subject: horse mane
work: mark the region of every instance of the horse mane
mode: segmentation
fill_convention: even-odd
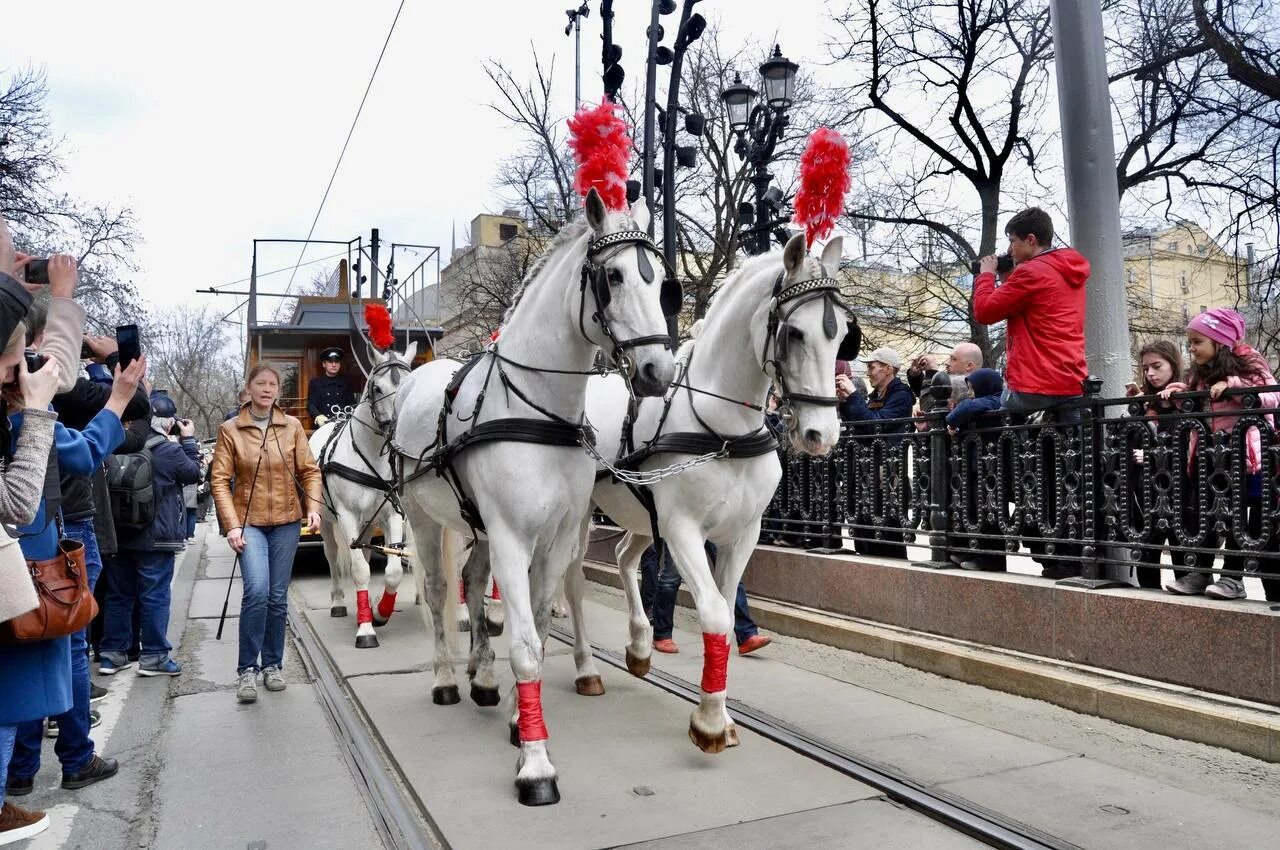
[[[504,324],[510,321],[524,294],[541,273],[549,258],[557,252],[564,244],[572,242],[581,237],[588,229],[588,225],[583,216],[568,223],[560,229],[529,268],[518,290],[514,293],[511,304],[503,318]]]

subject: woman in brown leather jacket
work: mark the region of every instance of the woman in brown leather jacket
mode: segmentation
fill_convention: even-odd
[[[280,373],[265,363],[252,368],[246,384],[250,397],[235,417],[224,422],[219,430],[212,464],[211,487],[218,516],[232,548],[240,554],[244,589],[239,620],[238,701],[252,704],[257,698],[256,674],[261,670],[265,689],[278,692],[286,687],[282,672],[288,587],[304,513],[309,527],[318,530],[320,523],[321,475],[300,422],[274,405],[280,389]]]

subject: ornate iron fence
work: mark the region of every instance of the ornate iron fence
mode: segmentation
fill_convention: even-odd
[[[845,551],[847,541],[860,553],[906,558],[906,546],[927,547],[927,556],[916,561],[930,566],[1003,570],[1005,555],[1024,550],[1041,563],[1045,575],[1097,587],[1133,573],[1146,586],[1159,586],[1159,568],[1234,576],[1261,575],[1268,599],[1280,600],[1280,449],[1273,420],[1276,387],[1228,389],[1224,395],[1233,409],[1212,411],[1207,392],[1178,394],[1167,412],[1156,412],[1157,397],[1102,399],[1099,381],[1090,379],[1080,399],[1027,421],[1002,412],[987,415],[976,427],[950,434],[945,425],[947,387],[934,388],[939,409],[921,418],[845,424],[834,452],[820,459],[782,450],[783,478],[765,516],[762,539],[824,551]]]

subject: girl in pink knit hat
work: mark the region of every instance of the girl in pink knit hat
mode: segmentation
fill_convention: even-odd
[[[1243,410],[1243,396],[1223,396],[1227,389],[1268,386],[1277,384],[1266,358],[1243,341],[1246,321],[1237,311],[1227,308],[1213,308],[1198,315],[1187,324],[1187,345],[1192,361],[1186,381],[1169,384],[1160,394],[1165,399],[1178,392],[1208,390],[1209,427],[1226,445],[1236,445],[1229,435]],[[1247,512],[1247,534],[1253,538],[1259,538],[1264,517],[1261,500],[1261,441],[1258,427],[1249,427],[1244,440],[1245,451],[1246,491],[1242,494]],[[1217,599],[1242,599],[1246,594],[1240,577],[1223,576],[1211,583],[1211,574],[1206,573],[1188,573],[1165,588],[1170,592],[1188,595],[1203,593]],[[1223,564],[1226,570],[1244,571],[1246,558],[1231,528]],[[1260,392],[1258,398],[1262,409],[1280,407],[1280,392]],[[1190,437],[1189,474],[1197,473],[1196,454],[1200,433],[1192,431]],[[1263,579],[1267,600],[1280,599],[1280,580]],[[1259,568],[1266,572],[1276,572],[1280,567],[1274,560],[1258,556]],[[1266,548],[1274,552],[1279,546],[1274,528]],[[1264,416],[1269,425],[1273,424],[1272,415]],[[1201,516],[1202,523],[1211,521],[1208,516]]]

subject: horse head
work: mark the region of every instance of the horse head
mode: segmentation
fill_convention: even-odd
[[[411,370],[417,347],[417,341],[410,343],[403,355],[392,349],[381,351],[369,346],[371,365],[365,391],[365,398],[369,403],[373,420],[378,431],[385,435],[389,434],[395,419],[395,401],[401,385]]]
[[[839,299],[837,278],[842,252],[842,239],[838,236],[827,243],[820,261],[807,253],[804,233],[792,237],[783,251],[783,270],[774,289],[773,317],[776,322],[772,344],[772,358],[765,358],[781,391],[781,413],[794,449],[813,455],[826,455],[834,446],[839,438],[840,426],[834,390],[835,360],[856,358],[860,332],[847,306]]]
[[[674,362],[670,346],[665,313],[678,311],[681,299],[679,285],[646,232],[651,214],[642,200],[626,211],[608,212],[599,194],[593,188],[583,201],[590,234],[587,262],[584,268],[582,313],[590,313],[593,300],[596,310],[592,322],[579,317],[580,327],[589,340],[607,351],[627,378],[633,391],[639,396],[661,396],[674,378]]]

